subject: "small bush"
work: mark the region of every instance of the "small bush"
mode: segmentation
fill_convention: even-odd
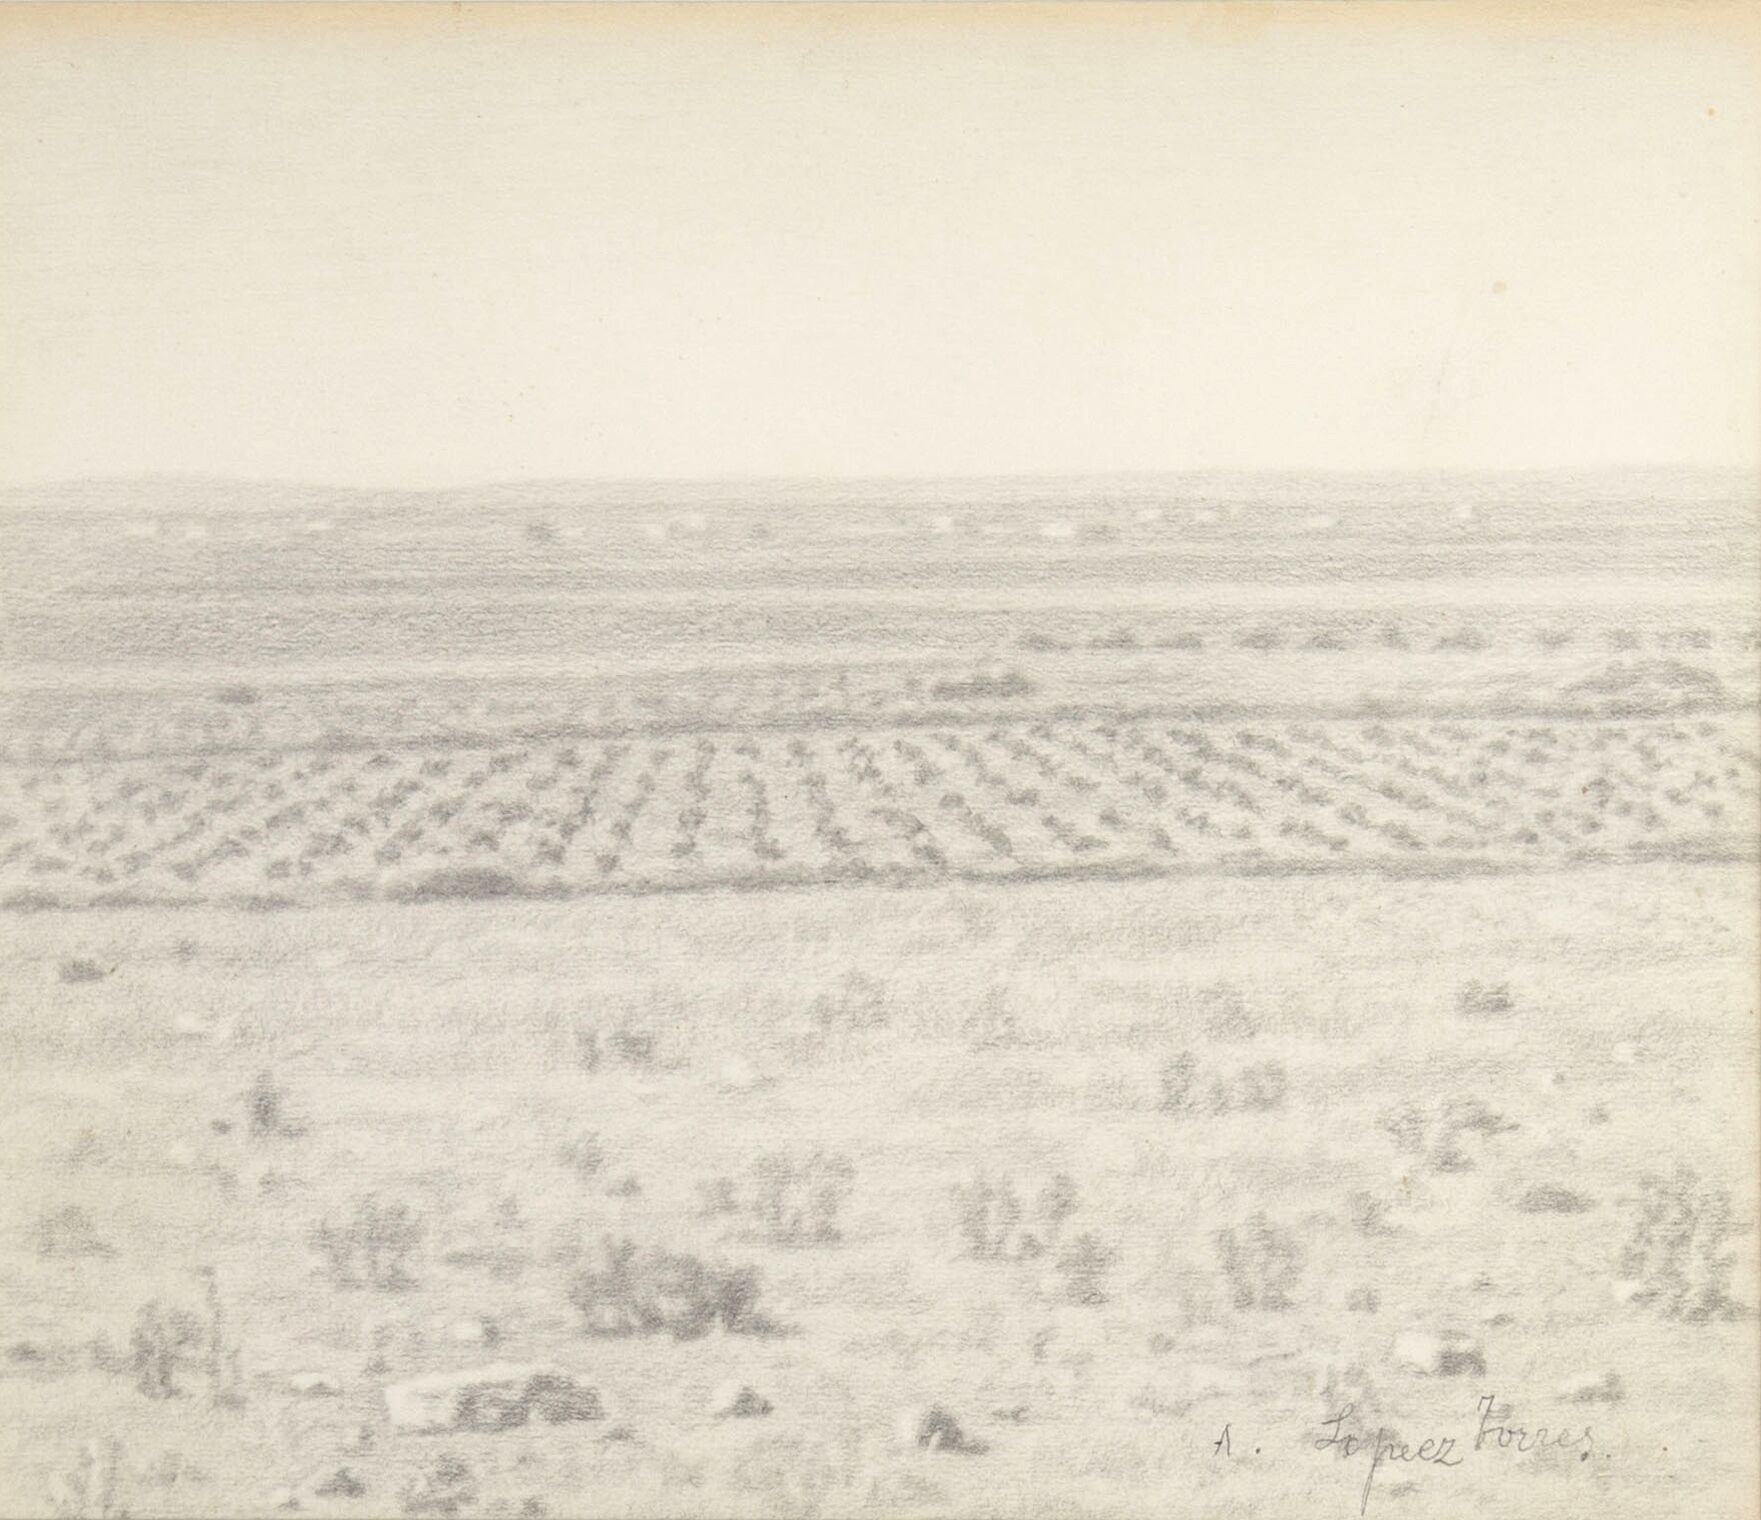
[[[578,1022],[574,1028],[574,1051],[576,1063],[579,1068],[590,1073],[597,1072],[603,1063],[604,1053],[598,1030],[591,1025]]]
[[[962,1022],[962,1034],[978,1046],[1010,1045],[1020,1041],[1019,1016],[1001,987],[991,989],[965,1016]]]
[[[1092,1232],[1085,1232],[1074,1240],[1058,1257],[1056,1266],[1062,1295],[1068,1302],[1081,1305],[1098,1305],[1107,1302],[1106,1279],[1117,1259],[1117,1252]]]
[[[733,1178],[725,1174],[719,1174],[711,1178],[697,1181],[696,1189],[698,1198],[696,1212],[699,1217],[712,1218],[740,1213],[742,1207],[737,1186]]]
[[[1738,1318],[1742,1311],[1729,1292],[1736,1259],[1729,1242],[1747,1233],[1750,1226],[1735,1219],[1730,1190],[1704,1185],[1691,1169],[1679,1165],[1670,1177],[1651,1175],[1642,1179],[1638,1196],[1630,1205],[1631,1227],[1616,1263],[1619,1277],[1636,1286],[1631,1301],[1645,1305],[1662,1318],[1697,1323]]]
[[[1250,1111],[1264,1112],[1282,1109],[1288,1088],[1288,1076],[1282,1064],[1276,1061],[1267,1061],[1247,1066],[1238,1074],[1236,1088],[1238,1105]]]
[[[478,1499],[477,1481],[469,1464],[456,1454],[446,1453],[440,1455],[406,1483],[399,1497],[404,1515],[454,1517],[477,1506]]]
[[[371,1196],[358,1199],[351,1220],[339,1226],[326,1219],[315,1228],[311,1238],[314,1249],[318,1251],[334,1284],[339,1287],[368,1286],[381,1291],[398,1291],[414,1285],[408,1262],[424,1234],[423,1221],[406,1203],[388,1203]]]
[[[1041,1188],[1035,1202],[1035,1218],[1040,1227],[1041,1235],[1048,1245],[1056,1243],[1066,1223],[1077,1211],[1080,1201],[1076,1183],[1067,1173],[1057,1173]]]
[[[1216,1115],[1239,1111],[1268,1112],[1282,1109],[1289,1089],[1288,1073],[1282,1063],[1274,1060],[1248,1064],[1232,1073],[1202,1067],[1190,1051],[1183,1051],[1164,1063],[1159,1073],[1158,1109],[1171,1113],[1191,1113],[1199,1110],[1201,1090],[1206,1096],[1206,1106]]]
[[[1030,1217],[1014,1181],[1006,1176],[995,1178],[981,1171],[951,1189],[955,1223],[964,1256],[985,1260],[1037,1258],[1057,1246],[1067,1224],[1080,1208],[1080,1192],[1074,1179],[1066,1173],[1053,1174],[1036,1192]]]
[[[891,1021],[891,1011],[882,986],[871,978],[854,971],[845,976],[837,987],[816,997],[809,1010],[811,1020],[822,1033],[852,1032],[863,1033],[886,1028]]]
[[[1160,1089],[1158,1107],[1165,1112],[1183,1113],[1191,1111],[1195,1103],[1195,1086],[1198,1073],[1197,1060],[1190,1051],[1183,1051],[1163,1064],[1159,1076]]]
[[[40,1217],[34,1230],[37,1255],[45,1257],[109,1256],[114,1254],[113,1248],[99,1236],[90,1215],[83,1208],[71,1205]]]
[[[250,1134],[255,1138],[285,1137],[297,1134],[299,1129],[288,1118],[285,1107],[287,1092],[277,1084],[271,1072],[265,1070],[258,1074],[245,1100]]]
[[[755,1168],[756,1180],[749,1210],[757,1234],[770,1244],[793,1247],[836,1244],[842,1237],[838,1217],[853,1188],[854,1167],[847,1157],[816,1152],[800,1163],[780,1154],[762,1158]]]
[[[1472,1134],[1488,1140],[1515,1127],[1478,1098],[1457,1096],[1430,1110],[1410,1100],[1385,1110],[1377,1116],[1376,1124],[1404,1153],[1424,1157],[1428,1166],[1437,1172],[1458,1173],[1474,1169],[1474,1158],[1463,1146],[1463,1137]]]
[[[1195,1016],[1202,1018],[1203,1031],[1207,1039],[1219,1042],[1248,1041],[1258,1034],[1258,1025],[1240,988],[1230,983],[1219,982],[1200,989],[1189,995],[1185,1012],[1189,1022]]]
[[[658,1038],[650,1031],[624,1023],[612,1032],[609,1042],[611,1051],[621,1063],[628,1067],[645,1070],[657,1065]]]
[[[157,1299],[140,1307],[131,1333],[128,1364],[141,1394],[153,1399],[170,1399],[182,1393],[177,1381],[181,1372],[197,1364],[199,1349],[204,1345],[203,1325],[197,1316],[185,1310],[166,1308]]]
[[[760,1280],[756,1269],[708,1263],[694,1255],[652,1248],[640,1249],[629,1240],[606,1240],[603,1250],[604,1267],[578,1272],[569,1290],[570,1303],[581,1313],[588,1335],[612,1337],[669,1333],[677,1340],[699,1339],[718,1327],[728,1334],[776,1334],[778,1327],[759,1312]]]
[[[558,1162],[575,1173],[584,1181],[599,1174],[606,1164],[606,1154],[596,1131],[583,1131],[558,1148]]]
[[[964,1254],[978,1259],[996,1259],[1012,1255],[1022,1214],[1020,1201],[1011,1181],[1005,1178],[994,1181],[981,1172],[965,1183],[956,1184],[952,1191],[957,1227],[964,1245]]]
[[[1353,1229],[1362,1234],[1373,1236],[1386,1233],[1389,1227],[1386,1218],[1388,1210],[1388,1200],[1366,1190],[1357,1190],[1349,1194],[1346,1201],[1348,1219]]]
[[[1279,1311],[1288,1309],[1304,1264],[1301,1249],[1292,1233],[1274,1224],[1263,1211],[1250,1216],[1241,1229],[1227,1228],[1218,1232],[1213,1241],[1235,1308],[1242,1310],[1255,1309]]]
[[[113,1437],[104,1442],[87,1441],[75,1466],[53,1483],[50,1495],[51,1510],[58,1520],[126,1520],[127,1510],[120,1499],[123,1443]]]
[[[1430,1126],[1429,1117],[1420,1105],[1407,1101],[1382,1111],[1376,1118],[1377,1128],[1390,1137],[1401,1151],[1412,1154],[1423,1153]]]
[[[58,976],[60,981],[67,984],[81,984],[101,981],[110,973],[96,961],[85,957],[63,959],[58,966]]]

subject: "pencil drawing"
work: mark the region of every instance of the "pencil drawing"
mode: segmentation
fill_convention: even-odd
[[[26,211],[11,253],[0,496],[0,1039],[4,1046],[0,1512],[32,1516],[1752,1515],[1757,1477],[1757,925],[1761,904],[1761,504],[1754,347],[1726,341],[1755,312],[1755,24],[1717,4],[1666,33],[1642,5],[1561,11],[1563,35],[1604,47],[1563,74],[1547,26],[1473,7],[1312,7],[402,7],[0,8],[0,190]],[[1371,42],[1462,103],[1476,56],[1566,92],[1581,117],[1501,96],[1472,153]],[[1326,201],[1409,152],[1379,226],[1404,252],[1339,242]],[[1345,303],[1354,342],[1309,298],[1368,261],[1388,279]],[[1310,273],[1260,244],[1268,196],[1307,230]],[[1603,125],[1655,134],[1613,184]],[[1520,205],[1484,242],[1457,213],[1508,194]],[[1564,227],[1588,297],[1545,283]],[[1680,347],[1660,350],[1628,279],[1665,306]]]

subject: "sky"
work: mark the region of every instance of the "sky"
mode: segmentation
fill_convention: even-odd
[[[1761,27],[1742,6],[1319,3],[1298,6],[9,6],[0,11],[0,479],[15,482],[154,473],[413,486],[531,478],[1039,474],[1205,469],[1452,469],[1680,463],[1753,468],[1761,450]]]

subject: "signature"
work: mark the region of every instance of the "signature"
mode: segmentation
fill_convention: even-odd
[[[1481,1395],[1476,1406],[1477,1426],[1471,1438],[1445,1434],[1429,1435],[1413,1443],[1380,1426],[1374,1432],[1345,1430],[1356,1414],[1355,1405],[1347,1404],[1338,1414],[1322,1422],[1323,1434],[1313,1442],[1316,1450],[1333,1452],[1342,1459],[1368,1455],[1368,1465],[1360,1501],[1360,1516],[1365,1515],[1378,1474],[1391,1465],[1459,1466],[1471,1455],[1487,1451],[1527,1453],[1543,1446],[1570,1450],[1580,1448],[1580,1460],[1587,1460],[1594,1441],[1588,1426],[1578,1430],[1511,1424],[1509,1406],[1499,1406],[1496,1394]]]

